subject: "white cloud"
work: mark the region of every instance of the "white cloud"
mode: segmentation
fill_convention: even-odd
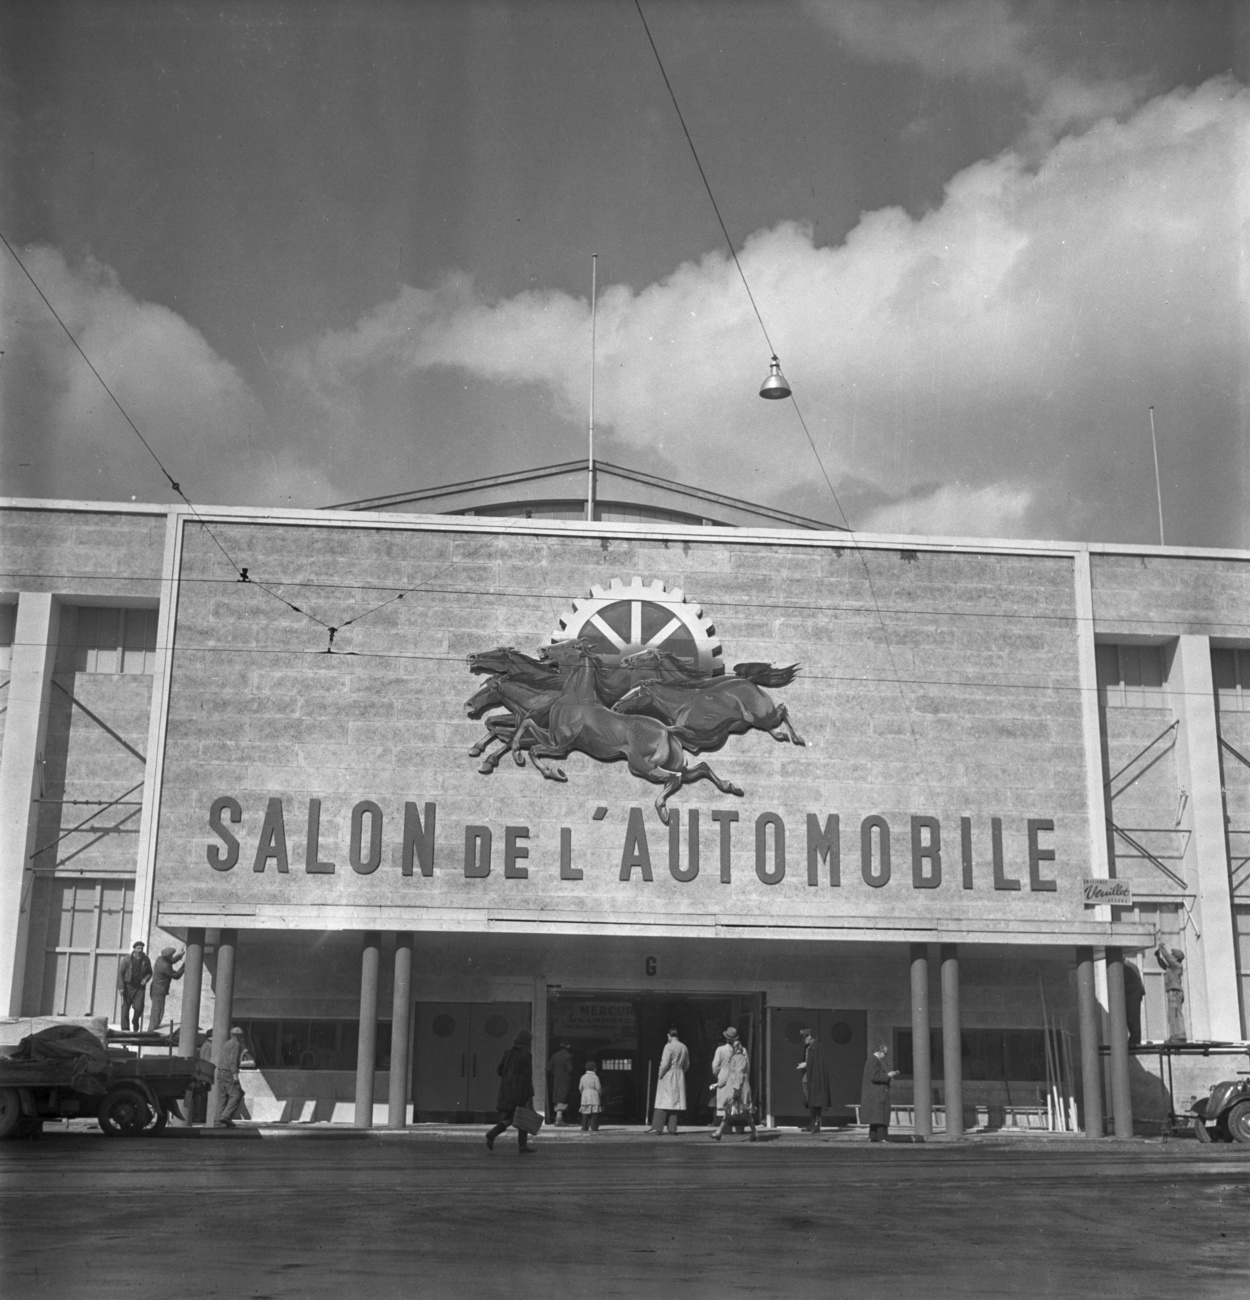
[[[1164,433],[1165,497],[1228,500],[1244,457],[1246,433],[1237,401],[1244,357],[1238,281],[1247,218],[1238,188],[1250,130],[1250,93],[1230,81],[1152,100],[1123,124],[1109,119],[1056,145],[1033,167],[1011,152],[954,176],[941,207],[917,219],[895,208],[866,214],[840,247],[816,248],[810,230],[787,223],[751,236],[739,258],[833,481],[861,481],[860,508],[893,519],[883,504],[930,492],[928,507],[898,506],[955,533],[984,532],[977,520],[990,511],[1006,534],[1118,536],[1133,528],[1137,501],[1154,504],[1148,445],[1142,441],[1146,406],[1156,404]],[[753,395],[767,368],[767,350],[732,261],[714,253],[637,292],[616,285],[599,296],[597,420],[638,454],[660,453],[686,478],[750,497],[788,493],[820,476],[789,403],[761,403]],[[529,294],[489,303],[460,277],[432,291],[409,290],[346,330],[292,355],[289,365],[327,406],[363,419],[367,378],[396,368],[417,374],[451,367],[496,383],[544,385],[567,419],[585,418],[589,304],[560,294]],[[955,482],[966,488],[933,493],[932,484]]]
[[[294,452],[271,447],[266,413],[238,370],[218,354],[189,322],[162,305],[138,301],[122,287],[112,269],[91,260],[73,268],[57,250],[39,246],[23,250],[23,262],[97,371],[94,375],[20,270],[7,257],[0,272],[0,294],[15,318],[5,362],[4,429],[7,492],[16,494],[169,500],[172,490],[156,459],[192,500],[282,504],[323,497],[325,489]],[[151,448],[151,455],[108,395],[101,378]]]
[[[861,531],[870,532],[912,534],[930,536],[996,537],[1018,536],[1027,531],[1026,524],[1033,501],[1032,490],[1003,483],[997,483],[971,489],[962,484],[948,484],[868,512],[861,524]]]
[[[1067,129],[1128,112],[1148,91],[1142,79],[1081,79],[1058,69],[1028,18],[1030,7],[998,0],[807,0],[807,10],[836,36],[849,54],[864,61],[914,67],[935,78],[959,78],[993,84],[1020,92],[1030,108],[1030,126],[1021,145],[1038,149]]]

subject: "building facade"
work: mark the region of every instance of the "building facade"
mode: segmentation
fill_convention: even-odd
[[[708,1116],[708,1060],[726,1024],[743,1033],[764,1114],[801,1117],[799,1029],[815,1025],[834,1069],[837,1115],[853,1119],[865,1053],[887,1043],[919,1128],[1023,1121],[1122,1133],[1178,1103],[1146,1048],[1172,1033],[1157,943],[1182,955],[1184,1032],[1190,1040],[1244,1041],[1250,974],[1250,553],[870,536],[814,528],[672,522],[676,508],[630,522],[473,514],[407,515],[388,500],[367,510],[297,511],[9,501],[0,508],[4,725],[0,770],[0,984],[10,1015],[99,1014],[117,1022],[116,964],[133,940],[188,947],[187,977],[166,1011],[189,1048],[199,1028],[243,1026],[258,1067],[249,1093],[257,1117],[381,1122],[482,1117],[494,1109],[497,1061],[519,1027],[534,1031],[537,1057],[564,1042],[601,1065],[612,1118],[642,1121],[670,1023],[692,1048],[691,1120]],[[625,681],[621,659],[653,650]]]

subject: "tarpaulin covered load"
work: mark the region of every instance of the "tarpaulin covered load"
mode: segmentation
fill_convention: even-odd
[[[80,1026],[51,1026],[23,1038],[15,1050],[4,1059],[5,1066],[16,1066],[21,1072],[28,1068],[32,1075],[61,1067],[65,1069],[67,1083],[79,1092],[101,1094],[105,1093],[109,1063],[105,1047],[90,1031]]]

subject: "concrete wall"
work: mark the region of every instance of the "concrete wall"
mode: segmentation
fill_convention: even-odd
[[[151,605],[158,599],[167,514],[158,506],[75,507],[67,502],[0,506],[0,551],[5,557],[4,597],[17,597],[17,627],[10,684],[5,692],[7,715],[0,747],[0,993],[12,1013],[37,1011],[47,923],[48,871],[134,875],[137,837],[76,835],[46,853],[36,853],[92,810],[40,801],[74,798],[111,798],[143,777],[143,765],[124,745],[145,751],[150,683],[141,678],[110,681],[101,678],[81,688],[79,706],[69,703],[78,683],[72,678],[54,679],[58,641],[71,636],[75,604]]]
[[[185,534],[160,827],[159,916],[177,918],[219,910],[280,909],[284,924],[324,925],[327,908],[504,908],[575,915],[649,913],[679,916],[789,914],[818,923],[835,916],[1064,925],[1085,920],[1078,887],[1089,861],[1071,557],[786,546],[383,529],[238,524],[218,525],[219,538],[285,599],[341,630],[329,655],[326,629],[225,570],[220,551],[194,527]],[[563,785],[506,761],[488,777],[466,753],[484,729],[464,717],[463,702],[480,683],[467,672],[464,655],[505,643],[535,653],[592,585],[637,575],[682,588],[714,624],[726,661],[762,660],[803,665],[795,684],[769,693],[786,703],[807,747],[778,743],[761,731],[733,738],[707,762],[747,792],[740,800],[700,783],[675,796],[685,859],[691,809],[700,812],[700,878],[681,885],[668,874],[668,834],[650,806],[656,791],[625,768],[570,756]],[[399,875],[404,802],[437,804],[437,864],[432,879]],[[807,814],[842,816],[840,887],[807,885]],[[351,811],[360,800],[376,801],[383,811],[383,867],[365,876],[348,866]],[[209,807],[222,795],[240,802],[240,861],[228,874],[209,867]],[[944,875],[940,888],[915,888],[911,855],[911,816],[940,818]],[[870,814],[885,817],[892,836],[893,876],[879,889],[861,875],[861,821]],[[756,877],[756,823],[767,812],[781,817],[787,834],[786,879],[773,886]],[[290,871],[253,870],[264,817],[271,799],[281,799]],[[465,826],[489,826],[496,856],[489,880],[465,879]],[[526,827],[528,880],[502,878],[506,827]],[[619,879],[625,844],[646,834],[655,880]],[[1036,875],[1056,889],[1030,888],[1028,821],[1054,822],[1036,841],[1056,855]],[[734,812],[732,882],[719,880],[717,811]],[[320,855],[335,871],[305,870],[309,800],[320,799]],[[994,887],[990,819],[1002,818],[1004,881],[1023,881],[1019,889]],[[973,889],[961,885],[960,817],[972,817]],[[569,828],[578,882],[559,878],[561,828]]]

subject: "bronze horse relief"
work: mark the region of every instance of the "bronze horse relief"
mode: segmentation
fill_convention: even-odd
[[[465,703],[466,714],[475,720],[498,706],[506,711],[485,718],[486,732],[469,751],[474,758],[485,754],[478,772],[493,773],[505,753],[511,753],[517,766],[524,766],[526,753],[544,779],[568,780],[558,761],[577,751],[601,762],[625,761],[633,775],[663,787],[654,802],[662,823],[669,823],[668,800],[683,785],[706,778],[724,793],[742,796],[741,788],[720,778],[705,762],[689,763],[690,755],[721,748],[730,736],[761,728],[777,740],[805,744],[792,725],[786,705],[774,702],[762,689],[788,686],[797,675],[798,665],[779,667],[757,662],[736,664],[733,676],[704,671],[681,656],[653,647],[627,657],[608,654],[587,639],[569,638],[541,648],[538,659],[507,645],[468,655],[469,671],[489,678]]]
[[[663,824],[670,820],[666,802],[681,786],[703,778],[711,781],[721,792],[741,796],[742,789],[721,779],[705,762],[688,765],[686,752],[670,727],[651,717],[616,712],[601,701],[599,681],[604,669],[599,659],[584,642],[576,646],[577,666],[565,676],[559,697],[550,706],[547,726],[543,729],[531,716],[519,721],[511,744],[517,756],[528,741],[535,765],[548,758],[559,760],[578,750],[599,761],[625,761],[633,775],[663,786],[654,803]],[[566,780],[563,769],[556,769],[555,779]]]

